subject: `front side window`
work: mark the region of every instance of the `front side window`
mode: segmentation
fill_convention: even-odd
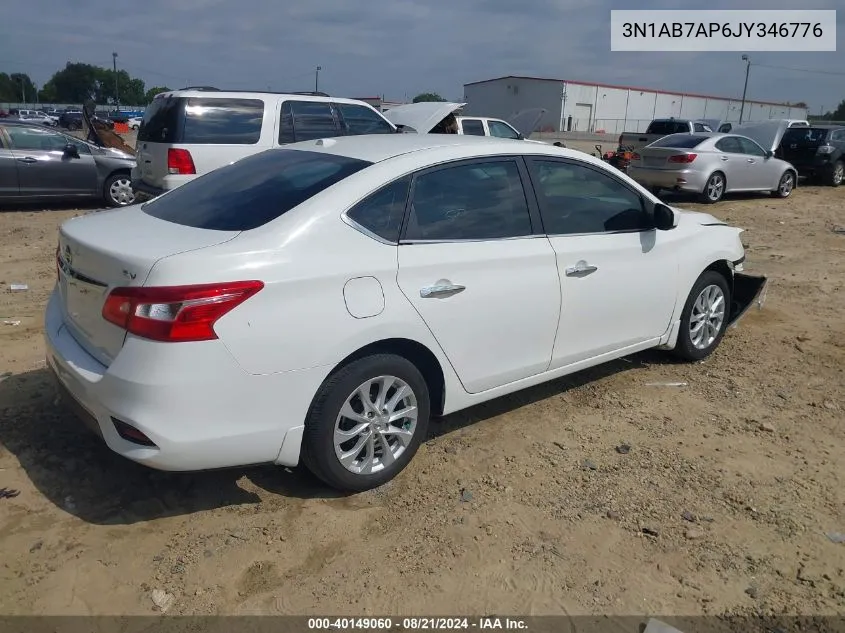
[[[524,190],[517,163],[509,160],[463,164],[442,168],[417,176],[414,183],[411,208],[405,239],[409,241],[426,240],[432,241],[453,240],[488,240],[528,236],[533,232]]]
[[[336,106],[341,116],[345,134],[349,135],[382,134],[393,133],[394,129],[386,120],[373,110],[367,107],[360,105],[340,103]]]
[[[409,176],[401,178],[373,193],[350,209],[346,214],[349,218],[371,233],[389,242],[394,243],[398,242],[406,204],[411,178]]]
[[[11,141],[12,149],[35,151],[52,151],[63,150],[68,143],[68,139],[64,135],[44,129],[32,127],[18,126],[9,126],[5,129],[9,135]]]
[[[737,139],[742,149],[742,153],[749,155],[764,157],[766,154],[765,150],[752,140],[744,137],[738,137]]]
[[[490,120],[488,122],[488,126],[491,136],[500,138],[515,139],[519,139],[519,133],[512,127],[500,121]]]
[[[830,138],[831,142],[841,142],[845,141],[845,130],[837,130],[832,133]]]
[[[541,207],[546,234],[558,235],[650,230],[654,226],[646,212],[640,195],[609,175],[589,166],[569,162],[534,160],[535,187]]]
[[[464,135],[470,135],[485,136],[484,126],[482,121],[478,119],[462,119],[461,124]]]
[[[282,109],[279,142],[281,144],[326,138],[336,137],[341,135],[339,124],[333,108],[330,102],[298,100],[287,100],[282,105]]]

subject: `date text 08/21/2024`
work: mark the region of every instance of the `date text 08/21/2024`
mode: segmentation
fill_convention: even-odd
[[[368,617],[352,617],[350,618],[308,618],[308,630],[344,630],[348,631],[365,630],[433,630],[456,629],[499,629],[522,630],[527,629],[526,621],[516,618],[482,617],[473,618],[459,617],[407,617],[400,619]]]

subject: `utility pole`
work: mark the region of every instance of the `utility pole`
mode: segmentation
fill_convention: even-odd
[[[20,77],[21,85],[22,104],[26,106],[26,92],[24,78],[22,74]]]
[[[739,120],[739,123],[741,126],[743,117],[746,98],[747,88],[750,69],[751,62],[749,56],[744,54],[741,59],[746,62],[746,70],[745,83],[743,92],[741,108]]]
[[[322,69],[320,65],[316,65],[315,78],[315,92],[319,92],[319,73],[321,69]]]
[[[119,107],[118,82],[118,77],[116,67],[116,60],[119,55],[115,52],[112,53],[113,59],[114,82],[115,84],[115,102],[117,111],[119,111]]]

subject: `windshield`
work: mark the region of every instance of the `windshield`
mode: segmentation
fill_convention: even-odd
[[[235,162],[191,181],[143,205],[143,212],[159,219],[190,227],[226,231],[244,231],[259,227],[279,217],[329,187],[372,164],[366,161],[325,153],[286,149],[271,149]]]

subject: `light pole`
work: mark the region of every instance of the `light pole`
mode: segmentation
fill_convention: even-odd
[[[112,53],[113,59],[114,82],[115,84],[115,97],[116,109],[119,113],[119,106],[118,83],[118,79],[116,67],[116,60],[119,55],[115,52]]]
[[[741,59],[746,62],[746,72],[744,88],[743,92],[741,108],[739,120],[739,124],[742,124],[747,88],[749,75],[751,62],[749,56],[744,54]]]
[[[315,92],[319,92],[319,73],[321,69],[322,69],[320,65],[316,65],[315,78]]]

